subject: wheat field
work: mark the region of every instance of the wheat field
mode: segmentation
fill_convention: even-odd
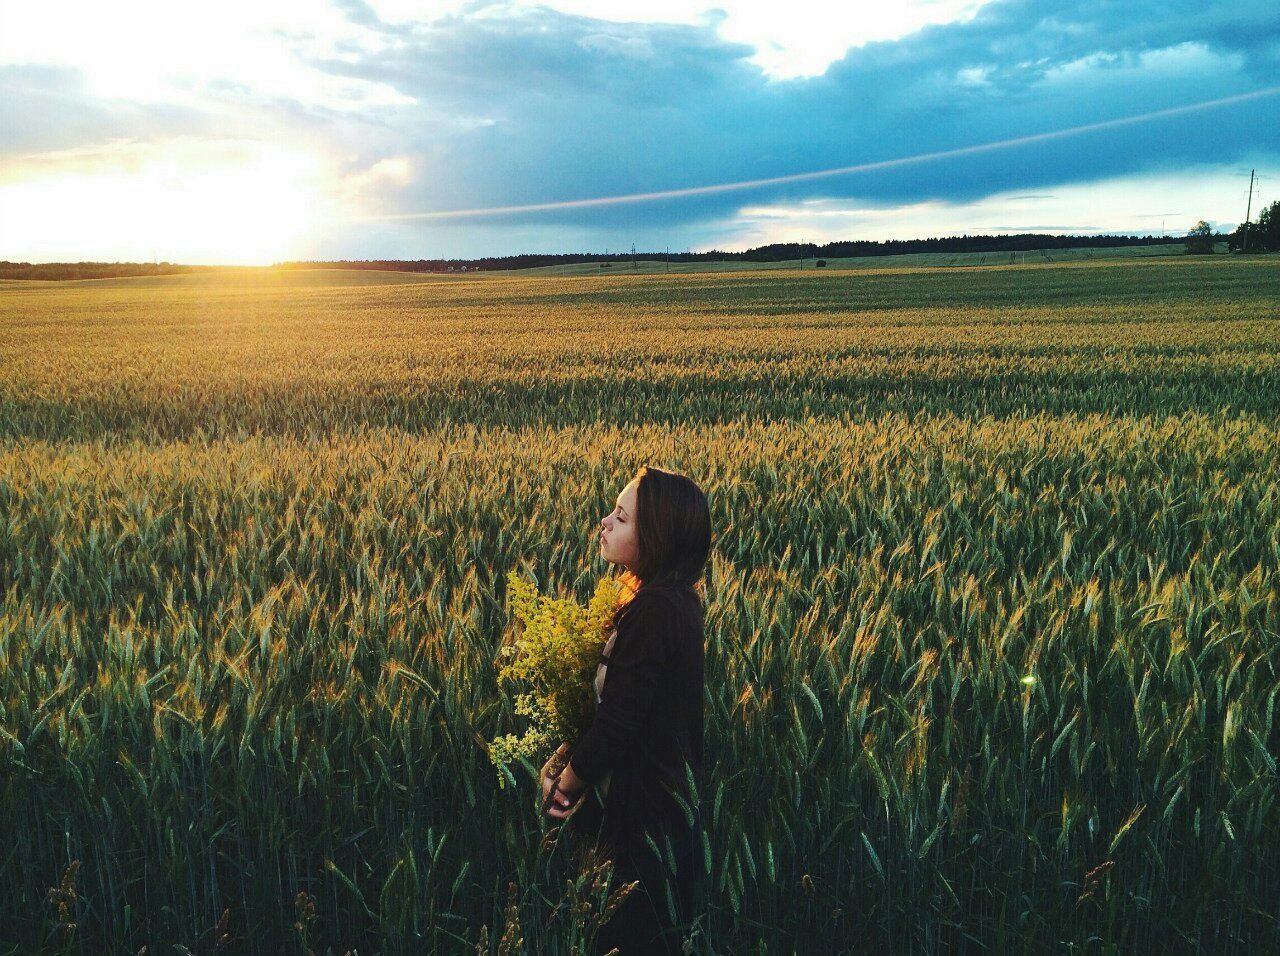
[[[585,600],[602,573],[593,530],[635,468],[645,462],[690,473],[711,499],[714,554],[707,586],[707,781],[701,809],[708,898],[692,953],[1257,952],[1280,950],[1280,728],[1280,268],[1270,259],[1163,257],[1003,266],[582,277],[268,272],[0,285],[0,953],[477,952],[572,953],[590,932],[606,888],[580,873],[534,809],[535,769],[500,791],[481,743],[516,725],[495,684],[507,570],[527,567],[544,585]]]

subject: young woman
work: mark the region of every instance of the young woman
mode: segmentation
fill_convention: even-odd
[[[703,736],[704,658],[702,580],[710,550],[710,518],[706,496],[689,477],[644,466],[619,494],[615,509],[601,521],[600,550],[604,559],[621,567],[631,595],[614,617],[614,631],[603,652],[596,679],[597,710],[591,728],[572,750],[563,745],[560,754],[571,758],[557,778],[543,777],[544,792],[555,790],[547,814],[565,821],[585,846],[614,862],[614,887],[638,880],[639,884],[601,930],[598,953],[617,947],[623,955],[678,952],[698,904],[702,861],[697,830],[700,825],[698,792],[690,792],[688,778],[700,789]],[[684,806],[695,816],[691,826]],[[655,856],[650,839],[662,853]]]

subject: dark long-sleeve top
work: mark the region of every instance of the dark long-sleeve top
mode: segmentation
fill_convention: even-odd
[[[574,748],[570,761],[574,774],[589,786],[611,774],[602,814],[585,805],[570,820],[580,832],[593,829],[606,842],[635,846],[647,832],[687,829],[687,819],[670,791],[690,802],[685,765],[691,769],[696,786],[700,785],[703,740],[704,651],[702,602],[691,589],[651,585],[642,587],[620,613],[597,708],[591,727]]]

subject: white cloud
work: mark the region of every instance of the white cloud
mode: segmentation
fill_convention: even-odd
[[[818,75],[852,48],[876,41],[896,40],[930,25],[969,20],[985,5],[985,0],[945,0],[890,3],[842,0],[815,0],[798,7],[739,0],[722,3],[727,15],[718,30],[723,38],[753,45],[757,52],[752,59],[774,78],[788,78]]]
[[[1188,41],[1168,47],[1143,50],[1125,50],[1117,52],[1097,52],[1054,67],[1046,71],[1043,78],[1044,84],[1078,88],[1082,84],[1112,84],[1134,76],[1149,80],[1155,78],[1181,78],[1191,75],[1211,75],[1237,70],[1243,67],[1245,58],[1237,51],[1215,51],[1203,43]]]
[[[956,76],[957,81],[963,86],[970,87],[986,87],[991,85],[989,77],[992,72],[992,68],[988,66],[963,68],[957,71]]]
[[[414,159],[409,156],[399,155],[378,160],[367,168],[339,177],[332,191],[334,210],[341,209],[355,213],[371,209],[383,208],[403,189],[413,183],[415,178]]]
[[[303,63],[303,56],[344,57],[351,47],[375,54],[387,43],[379,33],[353,24],[331,5],[317,0],[226,0],[214,6],[143,0],[107,4],[46,0],[34,5],[5,0],[0,33],[0,64],[43,64],[73,66],[84,73],[88,93],[99,98],[201,105],[231,96],[291,99],[302,104],[349,111],[375,106],[411,104],[415,102],[389,86],[361,79],[337,77]]]

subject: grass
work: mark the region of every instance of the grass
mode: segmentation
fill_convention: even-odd
[[[590,923],[572,916],[574,868],[564,845],[545,845],[529,766],[517,789],[500,792],[480,742],[515,726],[494,685],[506,570],[517,566],[584,600],[602,572],[591,531],[633,469],[645,461],[690,472],[711,497],[716,548],[707,590],[707,769],[702,810],[709,895],[696,952],[1263,951],[1277,947],[1280,830],[1275,799],[1280,628],[1280,275],[1269,261],[1172,258],[989,268],[588,278],[488,275],[357,286],[355,275],[285,274],[271,281],[107,280],[0,292],[0,823],[0,949],[137,953],[181,945],[213,952],[219,924],[246,951],[460,952],[518,922],[527,952],[568,953]],[[74,860],[73,891],[47,897]]]

